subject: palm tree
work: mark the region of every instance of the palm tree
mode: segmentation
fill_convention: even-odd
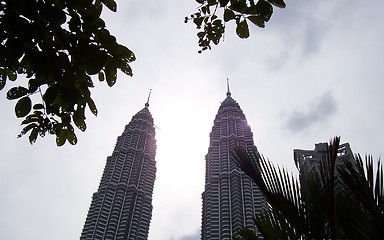
[[[275,166],[256,151],[250,152],[242,148],[236,148],[233,154],[233,159],[246,174],[256,183],[268,202],[268,207],[262,214],[254,216],[254,222],[264,239],[381,239],[384,235],[384,201],[383,172],[381,161],[377,161],[376,175],[374,172],[374,166],[372,157],[368,156],[364,165],[362,159],[358,154],[353,162],[345,162],[345,167],[336,169],[335,164],[339,147],[340,138],[336,137],[328,144],[325,156],[320,165],[320,173],[308,175],[303,185],[283,168]],[[243,228],[237,236],[247,240],[254,240],[259,239],[253,231]],[[340,177],[342,187],[336,190],[334,185],[336,176]]]
[[[384,233],[384,197],[383,174],[383,168],[380,160],[376,161],[377,166],[375,171],[375,162],[371,156],[367,156],[365,159],[365,165],[360,155],[357,155],[355,159],[356,167],[349,163],[346,164],[346,168],[339,168],[338,173],[344,184],[344,190],[338,195],[337,210],[340,224],[346,233],[347,232],[351,237],[355,235],[355,239],[383,239]]]

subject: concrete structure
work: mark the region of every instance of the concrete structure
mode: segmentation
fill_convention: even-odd
[[[227,96],[221,105],[216,116],[210,135],[210,143],[206,159],[205,189],[202,195],[202,225],[201,240],[229,240],[241,228],[245,226],[256,231],[252,218],[263,209],[266,203],[258,188],[248,176],[240,170],[238,166],[231,160],[231,153],[235,146],[241,146],[249,150],[256,149],[253,140],[253,135],[239,104],[232,98],[228,88]]]
[[[118,137],[116,145],[112,155],[108,157],[98,190],[93,195],[91,204],[80,239],[83,240],[96,240],[100,239],[117,240],[146,240],[148,236],[149,227],[152,215],[152,196],[156,171],[156,164],[155,160],[156,150],[155,130],[152,117],[148,109],[149,105],[147,101],[144,108],[135,115],[126,127],[122,135]]]
[[[320,163],[325,160],[326,155],[328,146],[328,143],[319,143],[315,145],[315,150],[306,150],[294,149],[293,152],[295,161],[298,165],[301,185],[305,183],[306,175],[314,173],[320,174]],[[335,164],[336,169],[343,166],[345,161],[351,161],[354,165],[354,156],[349,144],[350,143],[339,144],[338,152]],[[336,176],[335,181],[335,187],[336,189],[341,186],[338,178]]]

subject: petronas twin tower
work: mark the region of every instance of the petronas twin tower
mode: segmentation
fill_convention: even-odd
[[[93,196],[91,204],[80,239],[83,240],[97,240],[95,239],[122,240],[133,239],[142,240],[147,239],[150,221],[152,216],[152,196],[156,170],[156,164],[155,160],[156,150],[155,130],[153,123],[153,119],[148,109],[149,105],[147,101],[144,108],[138,112],[126,126],[122,135],[118,137],[116,145],[112,155],[108,157],[98,190]]]
[[[91,204],[80,239],[85,240],[147,240],[149,228],[152,213],[152,196],[156,171],[156,163],[155,159],[156,151],[155,131],[152,116],[148,109],[149,105],[148,100],[144,108],[134,115],[122,134],[118,139],[112,155],[108,158],[98,190],[93,196]],[[216,116],[210,137],[210,144],[206,158],[205,190],[202,194],[202,217],[201,240],[229,240],[241,228],[245,226],[256,231],[252,219],[255,213],[262,211],[266,205],[264,199],[256,185],[231,160],[231,152],[236,145],[249,149],[255,148],[253,141],[253,134],[240,107],[232,97],[228,88],[227,96],[221,105]]]
[[[205,190],[202,195],[203,204],[202,209],[202,227],[201,240],[229,240],[237,233],[239,229],[245,226],[256,231],[253,221],[254,214],[264,209],[265,203],[264,199],[255,183],[243,172],[239,168],[231,159],[231,153],[236,146],[240,146],[249,149],[254,149],[253,135],[244,115],[238,103],[231,96],[229,89],[226,98],[222,103],[215,118],[210,137],[210,144],[206,158]]]

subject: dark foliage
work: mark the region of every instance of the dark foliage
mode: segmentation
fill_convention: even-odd
[[[4,88],[8,80],[21,82],[20,78],[28,80],[25,84],[10,89],[7,93],[8,100],[16,100],[15,113],[18,118],[25,118],[22,122],[23,128],[19,137],[29,133],[29,142],[34,143],[38,136],[42,137],[48,133],[56,136],[56,142],[59,147],[67,141],[71,144],[76,144],[77,138],[74,129],[74,125],[82,131],[86,131],[85,112],[87,106],[93,114],[97,116],[97,108],[92,98],[90,89],[94,86],[91,76],[97,74],[100,81],[105,81],[110,86],[115,85],[118,69],[128,75],[133,75],[129,63],[135,60],[134,54],[126,47],[117,43],[115,38],[106,28],[104,22],[100,16],[104,6],[112,11],[116,11],[116,2],[112,0],[83,0],[79,1],[61,0],[0,0],[0,91]]]
[[[255,215],[254,222],[265,239],[382,239],[384,222],[384,199],[383,170],[380,159],[377,163],[375,173],[374,162],[370,156],[366,157],[365,165],[359,155],[351,161],[345,161],[345,165],[336,169],[335,164],[340,138],[336,136],[328,146],[325,157],[322,161],[319,174],[308,175],[304,185],[300,185],[299,181],[283,169],[276,167],[257,152],[249,152],[241,148],[236,148],[233,159],[240,167],[259,187],[269,204],[267,210],[260,215]],[[239,236],[248,240],[259,239],[254,232],[245,228],[240,231]],[[336,190],[334,183],[337,176],[341,179],[342,187]]]
[[[95,103],[91,96],[91,90],[94,86],[94,75],[100,81],[105,81],[110,87],[116,83],[118,69],[128,75],[132,76],[132,71],[129,64],[136,59],[133,52],[126,47],[116,42],[116,38],[106,29],[104,21],[100,16],[104,7],[114,12],[118,9],[115,0],[83,0],[79,1],[61,0],[0,0],[0,92],[8,81],[17,82],[19,86],[13,87],[7,92],[7,99],[17,101],[15,105],[15,116],[24,120],[20,123],[23,127],[18,137],[29,134],[29,140],[32,145],[40,137],[44,137],[47,133],[56,136],[56,145],[61,146],[67,142],[77,144],[77,137],[75,133],[75,126],[82,131],[87,129],[85,112],[87,108],[96,116],[98,112]],[[251,23],[263,28],[269,20],[273,12],[273,6],[284,9],[285,5],[284,0],[260,0],[256,2],[252,0],[196,0],[200,5],[197,12],[186,18],[186,22],[192,20],[201,31],[198,32],[200,51],[211,48],[211,43],[218,44],[224,35],[226,22],[232,21],[236,23],[236,34],[241,38],[248,38],[250,34],[248,24]],[[222,19],[218,18],[217,10],[222,10]]]
[[[192,21],[196,26],[199,31],[197,34],[198,38],[198,43],[201,48],[198,53],[211,48],[211,43],[217,45],[223,37],[225,32],[225,23],[232,21],[236,23],[236,34],[243,39],[250,37],[250,33],[248,24],[251,23],[261,28],[265,28],[265,23],[269,21],[273,12],[273,7],[284,8],[286,5],[283,0],[256,0],[258,1],[250,0],[195,0],[199,4],[198,11],[185,18],[185,22]]]

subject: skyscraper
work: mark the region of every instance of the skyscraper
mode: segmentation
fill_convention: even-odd
[[[328,143],[319,143],[315,145],[315,150],[308,150],[294,149],[293,151],[294,155],[294,159],[298,166],[299,170],[300,183],[303,185],[305,183],[307,175],[315,173],[320,174],[320,166],[321,162],[326,165],[326,160],[327,148],[329,147]],[[335,169],[339,168],[339,167],[343,168],[345,164],[345,161],[348,161],[355,165],[354,160],[354,156],[349,144],[350,143],[339,144],[338,152],[335,163]],[[337,175],[337,171],[335,171],[335,185],[336,191],[342,185]]]
[[[98,190],[93,195],[91,204],[80,239],[83,240],[95,240],[99,239],[118,240],[146,240],[148,235],[149,227],[152,215],[152,196],[156,171],[156,164],[155,160],[156,150],[155,130],[152,117],[148,109],[149,105],[147,101],[144,108],[135,114],[129,124],[125,126],[124,132],[118,137],[117,142],[112,155],[108,157]]]
[[[206,157],[205,189],[202,195],[202,219],[201,240],[229,240],[241,228],[245,226],[256,231],[252,218],[263,209],[266,203],[261,193],[256,185],[231,159],[231,153],[235,146],[240,146],[250,150],[255,148],[253,140],[253,135],[244,115],[238,103],[232,98],[228,87],[227,95],[226,99],[222,102],[214,121],[214,125],[210,134],[210,143]]]

